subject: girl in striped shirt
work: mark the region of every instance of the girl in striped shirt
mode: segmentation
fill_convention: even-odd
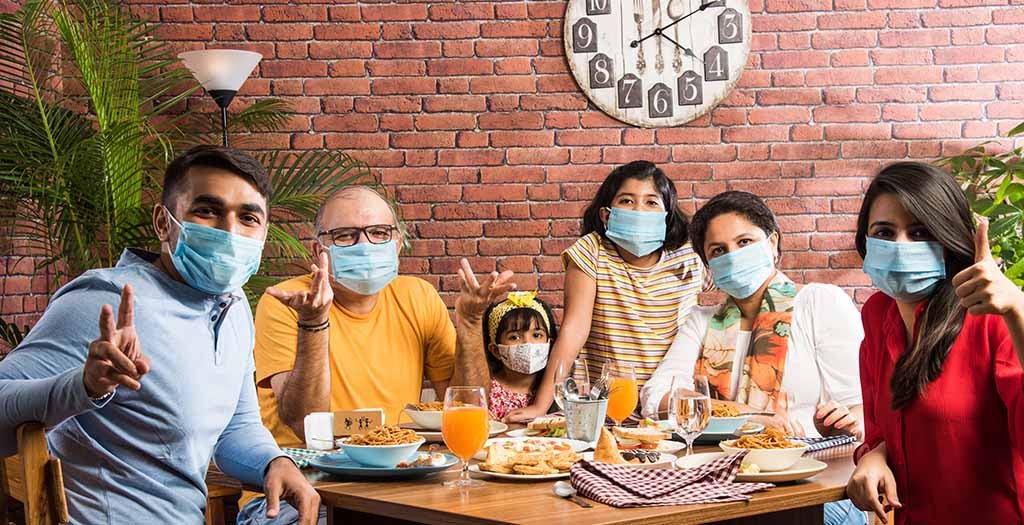
[[[582,237],[561,255],[566,271],[564,294],[564,317],[560,336],[553,347],[546,373],[531,405],[509,413],[506,421],[526,421],[547,413],[553,400],[556,370],[567,369],[578,356],[586,359],[591,380],[595,380],[606,360],[632,365],[639,387],[650,377],[669,348],[679,327],[697,301],[705,280],[704,268],[688,241],[688,218],[679,208],[674,183],[658,168],[649,161],[635,161],[615,168],[604,181],[582,217]]]

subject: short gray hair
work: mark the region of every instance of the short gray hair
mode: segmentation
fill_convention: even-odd
[[[325,198],[317,212],[314,221],[314,235],[317,239],[322,232],[322,221],[328,205],[334,201],[349,198],[355,193],[360,192],[368,193],[384,201],[389,207],[392,213],[393,219],[393,223],[404,240],[408,240],[408,232],[404,223],[401,218],[400,211],[396,201],[388,196],[385,188],[377,185],[352,184],[354,185],[347,185],[335,190]]]

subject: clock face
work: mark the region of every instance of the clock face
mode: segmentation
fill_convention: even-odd
[[[750,11],[746,0],[569,0],[564,21],[564,45],[570,67],[577,82],[589,99],[604,112],[621,121],[641,127],[659,127],[676,126],[698,118],[712,109],[732,91],[746,63],[750,47],[751,30]]]

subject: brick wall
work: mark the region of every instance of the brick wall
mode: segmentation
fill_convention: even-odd
[[[460,257],[468,256],[477,270],[513,269],[522,288],[539,287],[553,303],[561,304],[561,265],[556,255],[577,237],[580,211],[611,167],[636,158],[656,161],[676,180],[687,211],[726,188],[749,190],[764,196],[782,220],[786,271],[797,280],[841,284],[862,301],[869,291],[850,235],[866,178],[883,162],[906,158],[929,160],[1004,133],[1024,117],[1024,0],[750,0],[754,32],[751,57],[736,92],[711,114],[683,128],[651,130],[628,127],[590,108],[568,72],[561,40],[564,1],[397,2],[340,0],[333,3],[135,1],[132,8],[162,23],[159,34],[184,49],[219,46],[253,49],[267,57],[245,87],[247,97],[278,96],[291,100],[299,112],[285,132],[262,136],[261,148],[342,148],[376,167],[399,199],[418,236],[402,264],[402,272],[421,275],[448,292],[456,289],[453,273]],[[43,304],[31,296],[21,303],[6,296],[25,293],[25,279],[19,275],[4,281],[4,313],[30,312]],[[193,101],[209,109],[207,99]]]

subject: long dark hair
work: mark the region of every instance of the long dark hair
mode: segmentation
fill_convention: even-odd
[[[872,204],[880,194],[893,194],[911,215],[928,229],[934,240],[943,246],[947,278],[942,281],[932,294],[921,314],[915,329],[917,335],[911,348],[900,356],[895,365],[890,381],[893,408],[898,410],[907,406],[926,390],[928,385],[939,376],[952,344],[962,329],[966,312],[955,293],[951,281],[954,275],[974,264],[974,228],[968,202],[952,176],[933,166],[917,162],[897,162],[884,167],[870,184],[862,204],[857,222],[856,247],[862,258],[866,255],[866,241]]]
[[[499,322],[495,333],[499,340],[501,335],[508,331],[516,331],[529,329],[533,320],[547,334],[550,347],[553,348],[558,334],[558,328],[550,306],[537,297],[536,302],[540,304],[548,320],[543,319],[540,313],[533,309],[524,307],[512,309],[505,314]],[[495,303],[488,308],[483,317],[483,335],[486,359],[492,377],[500,371],[505,364],[489,350],[491,343],[498,344],[498,341],[492,341],[490,337],[490,314],[499,303]],[[535,395],[545,374],[546,367],[534,374],[534,380],[530,388],[531,395]]]
[[[661,198],[667,214],[666,221],[666,237],[662,249],[671,251],[680,247],[687,242],[689,219],[679,207],[677,193],[673,182],[653,163],[643,160],[638,160],[615,168],[605,179],[591,202],[584,212],[582,222],[582,234],[587,235],[592,232],[598,232],[603,238],[607,239],[605,226],[601,218],[601,208],[612,207],[612,201],[626,179],[633,179],[642,181],[651,179]]]

